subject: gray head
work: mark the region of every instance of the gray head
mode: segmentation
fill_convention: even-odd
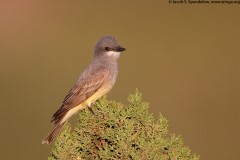
[[[126,49],[120,46],[117,41],[113,36],[105,36],[101,38],[100,39],[97,43],[95,49],[94,57],[99,57],[99,56],[112,59],[116,59],[117,60],[119,58],[120,54],[120,52],[125,51]]]

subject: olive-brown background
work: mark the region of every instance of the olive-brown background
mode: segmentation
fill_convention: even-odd
[[[151,104],[150,111],[157,115],[160,111],[169,121],[170,132],[182,135],[185,143],[204,160],[213,160],[237,159],[240,143],[239,137],[240,133],[239,125],[240,119],[239,105],[240,91],[239,39],[240,35],[240,5],[234,4],[230,5],[224,4],[210,5],[170,4],[166,1],[155,0],[149,1],[112,1],[108,0],[102,1],[13,1],[1,0],[0,5],[0,86],[1,108],[0,145],[1,159],[8,160],[18,159],[25,160],[44,160],[50,154],[51,146],[42,145],[41,141],[51,128],[50,118],[60,105],[65,95],[75,82],[80,74],[92,59],[93,48],[97,40],[104,35],[114,35],[127,50],[121,55],[119,76],[115,86],[108,97],[126,103],[127,96],[137,88],[143,93],[143,98]]]

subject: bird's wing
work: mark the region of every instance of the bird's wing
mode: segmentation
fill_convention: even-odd
[[[109,74],[109,70],[103,67],[99,67],[93,66],[95,67],[90,67],[84,71],[77,83],[76,83],[65,98],[62,105],[54,115],[53,114],[52,121],[54,121],[56,123],[58,123],[68,111],[77,106],[86,100],[94,94],[104,83]]]

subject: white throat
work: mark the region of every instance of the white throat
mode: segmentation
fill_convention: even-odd
[[[107,53],[106,51],[107,56],[112,57],[117,59],[118,57],[119,59],[120,53],[121,52],[112,51],[108,51]]]

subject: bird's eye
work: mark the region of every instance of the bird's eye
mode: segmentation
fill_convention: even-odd
[[[105,47],[105,50],[108,51],[110,50],[109,47]]]

